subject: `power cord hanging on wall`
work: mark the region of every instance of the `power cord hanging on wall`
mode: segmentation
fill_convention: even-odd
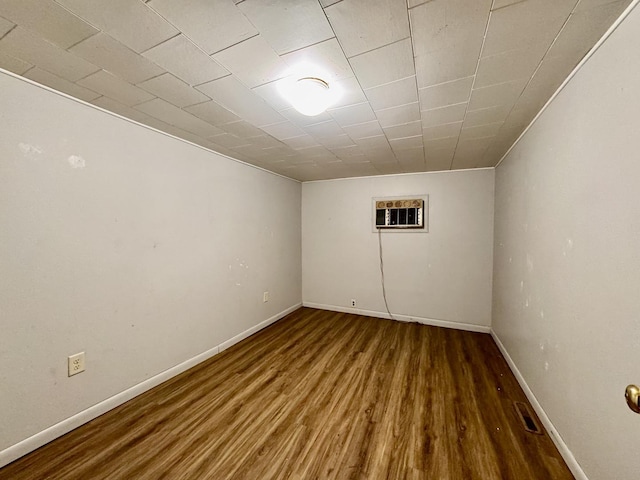
[[[386,309],[390,319],[395,320],[392,315],[389,308],[387,299],[386,295],[385,280],[384,271],[383,254],[381,234],[381,228],[377,228],[378,232],[379,254],[380,264],[381,280],[383,297]]]

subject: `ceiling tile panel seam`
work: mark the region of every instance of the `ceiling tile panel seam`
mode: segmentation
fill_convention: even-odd
[[[17,24],[14,24],[4,35],[0,36],[0,41],[6,37],[8,35],[15,29],[17,28]],[[13,23],[12,21],[11,23]]]
[[[361,91],[364,92],[364,90],[357,76],[356,76],[348,56],[347,56],[341,41],[336,32],[329,18],[326,13],[326,8],[329,8],[321,4],[323,13],[332,31],[333,31],[334,37],[338,43],[341,51],[348,63],[351,70],[354,74],[354,77]],[[333,6],[337,3],[341,3],[341,0],[332,4]]]
[[[181,34],[209,56],[211,57],[216,54],[220,52],[236,45],[244,41],[257,36],[260,35],[259,31],[251,21],[246,17],[242,11],[238,9],[238,12],[256,29],[257,33],[235,43],[231,45],[226,46],[223,48],[214,52],[209,53],[204,49],[192,38],[155,9],[154,10],[153,5],[147,3],[152,0],[146,0],[145,2],[146,6],[152,10],[161,17],[169,24],[178,30]],[[152,48],[156,47],[165,42],[162,42]],[[237,4],[233,7],[237,9]]]
[[[492,13],[493,7],[495,0],[492,0],[492,3],[487,14],[487,18],[481,47],[473,76],[473,81],[466,104],[467,104],[461,125],[464,126],[464,122],[467,116],[469,104],[474,87],[481,59],[482,59],[482,54],[490,24]],[[454,160],[460,143],[461,130],[456,143],[450,165],[449,169],[450,171],[453,167]]]
[[[507,115],[503,124],[496,134],[496,139],[500,134],[505,125],[508,127],[508,121],[511,114],[517,106],[519,101],[525,93],[533,80],[536,74],[541,67],[547,55],[562,33],[571,18],[574,14],[581,0],[577,0],[576,3],[551,43],[541,58],[538,64],[522,90],[516,99],[512,107]],[[466,117],[466,111],[465,113],[465,119]]]

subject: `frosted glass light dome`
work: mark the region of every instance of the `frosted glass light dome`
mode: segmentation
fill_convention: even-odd
[[[313,77],[303,77],[292,83],[290,87],[289,98],[294,108],[299,112],[307,116],[314,116],[323,112],[332,104],[333,100],[328,83],[319,78]]]

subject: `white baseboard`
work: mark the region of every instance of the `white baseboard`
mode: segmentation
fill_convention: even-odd
[[[175,376],[210,358],[260,330],[274,323],[303,305],[298,303],[256,325],[227,341],[158,374],[68,418],[1,451],[0,452],[0,468],[31,452],[57,438],[111,410],[139,395],[157,386]]]
[[[274,323],[290,313],[302,307],[302,303],[298,303],[254,326],[224,342],[219,345],[219,351],[221,352],[229,348],[244,339]]]
[[[535,411],[540,419],[567,465],[576,479],[577,480],[588,480],[588,478],[546,413],[530,388],[519,370],[495,331],[491,328],[491,335],[515,376],[517,380]]]
[[[403,315],[392,313],[393,320],[408,322],[415,322],[426,325],[483,333],[490,333],[492,329],[488,326],[478,325],[451,321]],[[387,312],[382,312],[359,309],[357,308],[313,303],[309,302],[303,302],[302,306],[306,307],[339,312],[388,319],[392,319]]]

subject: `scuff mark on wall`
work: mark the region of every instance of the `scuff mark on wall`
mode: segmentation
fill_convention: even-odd
[[[70,166],[75,169],[80,168],[85,168],[86,164],[85,160],[80,156],[76,155],[72,155],[68,157],[68,161]]]
[[[20,143],[19,142],[18,147],[23,154],[27,156],[33,157],[37,155],[41,155],[43,152],[43,150],[37,146],[25,143]]]

